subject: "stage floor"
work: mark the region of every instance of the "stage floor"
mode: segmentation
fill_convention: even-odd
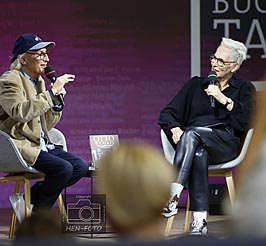
[[[226,228],[228,228],[228,219],[226,216],[216,215],[212,215],[208,217],[208,225],[209,235],[213,235],[213,236],[222,238],[226,236]],[[10,220],[11,216],[11,209],[0,209],[0,245],[11,245],[13,240],[8,239],[9,225]],[[112,228],[107,228],[108,233],[100,234],[81,234],[73,235],[77,240],[85,243],[92,240],[96,242],[116,240],[117,235],[112,232]],[[169,238],[182,236],[184,224],[185,214],[185,209],[180,207],[178,215],[175,218]],[[162,231],[165,229],[163,225]],[[165,221],[166,224],[166,218]]]

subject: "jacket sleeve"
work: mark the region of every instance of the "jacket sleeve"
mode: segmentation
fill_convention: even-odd
[[[44,115],[46,126],[48,131],[52,129],[59,121],[62,115],[62,110],[58,111],[55,111],[54,108],[55,103],[54,102],[55,99],[52,98],[51,93],[49,93],[52,101],[53,101],[53,107],[51,107],[47,112],[46,111]],[[45,85],[45,83],[42,83],[42,90],[40,91],[44,91],[46,90]]]
[[[179,127],[181,128],[186,125],[188,120],[190,109],[191,102],[191,98],[190,93],[193,93],[193,87],[197,84],[196,79],[197,81],[197,77],[194,77],[188,81],[180,90],[172,100],[168,103],[166,107],[161,110],[158,123],[165,132],[167,136],[171,136],[171,134],[170,130],[175,127]]]
[[[245,81],[241,87],[239,91],[238,98],[233,98],[234,102],[234,106],[232,110],[229,113],[230,121],[231,119],[231,124],[234,129],[238,131],[243,132],[247,131],[251,126],[251,120],[255,112],[256,104],[256,90],[254,86],[251,82],[247,81]]]
[[[25,123],[30,121],[37,117],[42,115],[48,111],[53,107],[53,103],[48,90],[40,93],[36,95],[36,93],[29,91],[31,90],[26,91],[21,78],[18,73],[12,72],[14,73],[8,72],[1,76],[0,83],[0,104],[6,113],[13,119],[18,122]],[[29,93],[34,93],[34,94],[29,95]]]

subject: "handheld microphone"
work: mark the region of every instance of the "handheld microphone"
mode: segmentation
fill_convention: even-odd
[[[44,71],[46,75],[47,78],[53,83],[55,82],[57,78],[56,73],[53,67],[54,66],[48,66],[46,67],[45,67]],[[62,106],[64,106],[65,105],[64,100],[64,98],[62,94],[58,94],[60,95],[57,95],[59,101]]]
[[[209,84],[213,85],[216,84],[216,83],[218,79],[217,80],[217,76],[216,72],[212,71],[210,73],[209,71],[208,78]],[[210,103],[211,107],[215,108],[213,107],[215,107],[215,100],[214,96],[210,96]]]

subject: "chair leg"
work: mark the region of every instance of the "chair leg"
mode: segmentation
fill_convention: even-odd
[[[164,234],[164,236],[168,237],[170,234],[170,233],[174,219],[175,216],[171,216],[171,217],[167,219],[167,222]]]
[[[30,180],[25,178],[24,181],[24,191],[25,207],[25,218],[29,217],[31,212],[30,207],[31,196],[30,192],[31,194]]]
[[[17,220],[16,215],[14,210],[12,208],[11,223],[10,221],[9,234],[9,239],[13,239],[15,231],[16,223]],[[20,190],[21,180],[17,181],[16,180],[15,187],[15,193],[20,193]]]
[[[15,188],[15,193],[20,193],[20,187],[22,180],[24,183],[24,189],[25,209],[25,217],[29,217],[30,215],[30,205],[31,195],[30,184],[30,180],[24,177],[24,178],[18,181],[16,181]],[[10,224],[9,235],[9,239],[13,239],[15,231],[16,223],[17,220],[16,215],[14,210],[12,210],[11,222]],[[60,212],[65,222],[66,221],[68,224],[68,220],[67,215],[62,197],[61,193],[58,198],[58,203]]]
[[[61,193],[58,198],[58,204],[61,216],[62,216],[63,220],[63,222],[64,222],[68,223],[68,219],[65,207]]]
[[[184,232],[189,232],[190,223],[191,219],[192,212],[189,210],[190,205],[190,201],[189,194],[187,200],[187,205],[185,219]]]
[[[226,181],[228,190],[229,196],[231,203],[232,205],[235,198],[235,188],[234,184],[232,171],[229,171],[226,175]]]

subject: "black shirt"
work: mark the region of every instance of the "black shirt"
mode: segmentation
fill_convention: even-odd
[[[194,77],[187,82],[165,108],[161,111],[158,123],[165,132],[169,139],[172,137],[171,129],[175,127],[179,127],[183,129],[189,126],[207,126],[219,123],[222,123],[234,129],[235,135],[241,138],[244,133],[248,130],[255,105],[255,87],[250,81],[238,80],[233,76],[229,82],[229,87],[225,88],[222,92],[224,95],[230,98],[235,102],[232,110],[228,111],[225,106],[215,100],[215,106],[213,109],[210,105],[210,98],[204,90],[208,87],[209,83],[206,78],[198,77]]]

